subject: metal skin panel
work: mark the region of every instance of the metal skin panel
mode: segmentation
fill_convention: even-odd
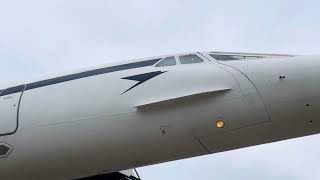
[[[0,135],[13,133],[16,129],[18,125],[17,122],[17,113],[19,102],[20,97],[21,93],[16,93],[14,94],[3,96],[0,97]]]
[[[319,70],[320,66],[320,57],[316,56],[298,56],[298,57],[275,59],[266,59],[243,61],[241,62],[237,61],[219,62],[236,70],[244,73],[256,87],[264,103],[270,118],[270,122],[251,127],[240,129],[229,133],[225,133],[220,136],[203,139],[203,143],[208,145],[208,149],[212,149],[214,153],[260,144],[283,140],[291,138],[315,134],[320,132],[320,122],[318,121],[320,114],[320,101],[319,97],[320,83],[317,82],[320,78]]]
[[[211,101],[211,105],[215,107],[211,112],[215,114],[215,118],[211,120],[211,127],[208,123],[208,127],[215,130],[207,131],[201,131],[206,132],[205,136],[201,136],[200,139],[201,141],[211,153],[222,151],[219,149],[225,142],[229,142],[232,140],[227,138],[230,134],[234,134],[239,131],[244,131],[249,128],[254,127],[260,126],[267,123],[271,123],[262,100],[253,85],[242,74],[227,67],[223,67],[233,74],[235,79],[237,79],[238,86],[240,87],[239,90],[240,97],[230,100],[223,98],[216,98]],[[214,120],[218,119],[223,119],[226,123],[226,128],[220,129],[214,126]],[[215,134],[214,131],[220,132]],[[228,144],[229,149],[230,144]]]
[[[291,134],[307,135],[319,132],[320,122],[319,123],[320,111],[320,98],[319,93],[320,89],[320,85],[319,81],[320,77],[319,71],[320,65],[320,56],[300,56],[298,57],[283,59],[274,59],[264,62],[252,61],[248,61],[248,76],[254,83],[259,90],[265,102],[273,122],[279,126],[288,126],[285,128],[288,133],[284,133],[279,130],[274,136],[280,135]],[[258,73],[262,71],[265,73]]]
[[[145,66],[79,78],[26,90],[23,94],[20,105],[18,130],[13,134],[0,137],[0,142],[6,142],[14,149],[8,157],[0,159],[0,179],[74,179],[164,162],[270,142],[317,133],[320,128],[317,118],[320,112],[319,95],[320,86],[317,82],[320,76],[317,70],[320,65],[317,57],[305,57],[251,60],[247,62],[228,62],[229,64],[221,64],[204,54],[198,54],[212,60],[197,64],[189,64],[164,67]],[[223,119],[226,124],[224,128],[216,128],[216,121]],[[4,113],[7,106],[1,106],[0,111]],[[10,94],[0,98],[10,97]]]

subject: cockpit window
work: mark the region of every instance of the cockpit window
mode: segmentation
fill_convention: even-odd
[[[213,54],[209,54],[211,57],[217,60],[222,61],[237,60],[255,59],[263,58],[264,57],[258,56],[249,56],[233,55],[229,55]]]
[[[176,63],[175,57],[171,56],[172,57],[167,57],[161,60],[156,66],[157,67],[169,66],[173,66],[177,64]]]
[[[182,64],[187,64],[200,63],[204,61],[203,59],[202,59],[198,56],[194,54],[190,54],[188,55],[184,55],[179,57],[181,65]]]
[[[232,60],[236,60],[243,59],[243,57],[227,55],[223,55],[209,54],[211,57],[217,60],[224,61]]]

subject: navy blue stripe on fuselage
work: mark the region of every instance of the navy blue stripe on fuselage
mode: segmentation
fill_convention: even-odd
[[[121,79],[134,80],[132,81],[137,81],[137,83],[122,93],[123,94],[134,88],[139,85],[159,75],[166,72],[167,71],[161,72],[163,71],[154,71],[156,72],[152,72],[140,74],[136,75],[123,78]]]
[[[125,70],[138,68],[143,67],[151,66],[158,62],[161,58],[157,58],[159,59],[155,59],[137,62],[126,64],[108,67],[92,70],[63,76],[45,80],[35,82],[27,84],[26,85],[26,90],[34,89],[42,87],[51,85],[65,82],[83,78],[98,75],[103,74],[120,71]],[[0,96],[2,96],[12,94],[19,92],[20,92],[24,89],[24,85],[20,85],[18,86],[12,87],[2,90],[0,90]]]
[[[1,91],[0,93],[0,97],[1,96],[12,94],[19,92],[22,92],[23,89],[24,91],[25,85],[21,85],[17,86],[11,87]]]

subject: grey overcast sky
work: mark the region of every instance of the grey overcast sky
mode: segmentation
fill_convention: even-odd
[[[150,56],[193,51],[206,51],[210,50],[227,51],[262,52],[304,54],[320,54],[320,10],[320,1],[314,0],[270,0],[266,1],[248,0],[157,0],[138,0],[134,1],[112,0],[34,0],[23,1],[13,0],[8,1],[0,0],[0,57],[1,61],[0,72],[0,89],[21,82],[27,82],[42,76],[105,63]],[[278,180],[301,180],[320,179],[320,135],[307,137],[238,150],[139,168],[140,175],[145,180],[179,179],[183,180],[204,179],[219,179],[236,180],[241,179]]]

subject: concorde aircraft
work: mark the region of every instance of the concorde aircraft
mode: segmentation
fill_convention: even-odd
[[[196,52],[192,53],[169,55],[126,62],[85,70],[57,77],[50,78],[6,88],[0,91],[0,179],[77,179],[180,159],[215,153],[319,133],[320,129],[320,56],[302,56],[278,54],[235,53],[215,52]],[[125,176],[129,179],[137,177]]]

